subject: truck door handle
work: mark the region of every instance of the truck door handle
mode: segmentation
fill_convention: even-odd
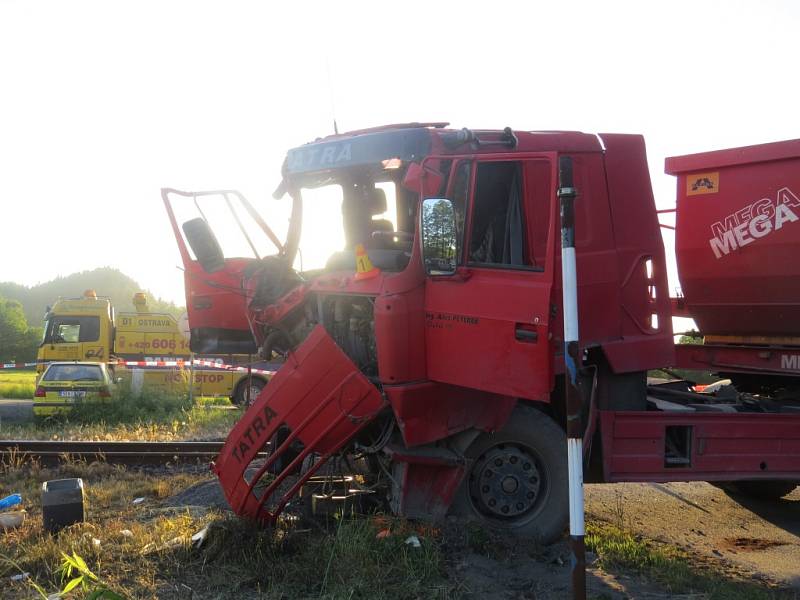
[[[538,342],[538,334],[534,325],[524,324],[517,324],[515,328],[515,339],[518,341],[528,343],[534,343]]]

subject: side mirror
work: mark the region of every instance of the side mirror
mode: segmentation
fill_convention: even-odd
[[[422,251],[426,272],[433,275],[446,275],[455,273],[457,261],[456,253],[457,249],[456,222],[455,210],[451,201],[447,199],[431,198],[423,200],[421,215]]]
[[[198,217],[185,222],[182,226],[187,242],[192,250],[203,269],[208,273],[212,273],[222,270],[225,265],[223,252],[214,234],[208,224],[204,219]]]

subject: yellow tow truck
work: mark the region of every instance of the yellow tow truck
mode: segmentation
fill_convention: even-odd
[[[66,361],[99,362],[107,364],[117,378],[123,379],[130,378],[132,388],[172,391],[187,390],[192,356],[188,339],[173,316],[167,313],[150,312],[145,293],[136,293],[133,298],[135,312],[122,312],[116,314],[110,298],[98,297],[94,290],[87,290],[81,298],[60,298],[45,313],[44,336],[37,354],[37,377],[41,375],[49,363]],[[236,404],[250,404],[269,380],[267,375],[206,366],[194,366],[193,393],[198,396],[227,396]],[[231,356],[195,356],[193,358],[220,364],[235,364],[247,361],[247,357]],[[185,360],[186,366],[165,366],[160,363]],[[125,362],[149,362],[155,365],[126,366]]]

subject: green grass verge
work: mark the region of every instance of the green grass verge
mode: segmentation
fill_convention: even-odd
[[[212,530],[213,536],[204,554],[185,557],[181,569],[188,573],[199,573],[204,565],[208,575],[195,581],[212,597],[230,597],[299,598],[343,599],[348,598],[377,599],[396,599],[451,598],[453,585],[444,577],[444,558],[437,542],[420,536],[421,548],[414,548],[406,544],[404,534],[377,539],[378,528],[369,519],[344,517],[325,530],[289,530],[284,532],[256,529],[240,519],[227,519],[216,522]],[[238,589],[231,586],[231,577],[238,583]]]
[[[137,440],[224,439],[241,414],[239,410],[210,408],[219,402],[202,398],[193,403],[185,396],[154,392],[134,393],[123,384],[117,387],[111,399],[101,403],[78,404],[66,414],[40,417],[29,423],[0,423],[0,437],[8,439],[36,439]]]
[[[732,579],[701,564],[689,554],[675,547],[643,540],[628,532],[608,523],[594,521],[587,524],[586,547],[598,555],[599,565],[607,571],[632,571],[658,584],[671,594],[702,594],[703,600],[772,600],[795,598],[790,592],[767,589],[764,585],[741,580]]]
[[[35,381],[36,375],[34,371],[0,371],[0,398],[13,399],[32,399],[35,389]]]

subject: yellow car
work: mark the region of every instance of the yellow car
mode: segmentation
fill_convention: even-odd
[[[35,416],[44,416],[69,412],[75,404],[86,402],[99,402],[107,400],[111,397],[111,388],[113,384],[105,363],[93,362],[54,362],[49,364],[39,380],[34,396],[33,412]]]

